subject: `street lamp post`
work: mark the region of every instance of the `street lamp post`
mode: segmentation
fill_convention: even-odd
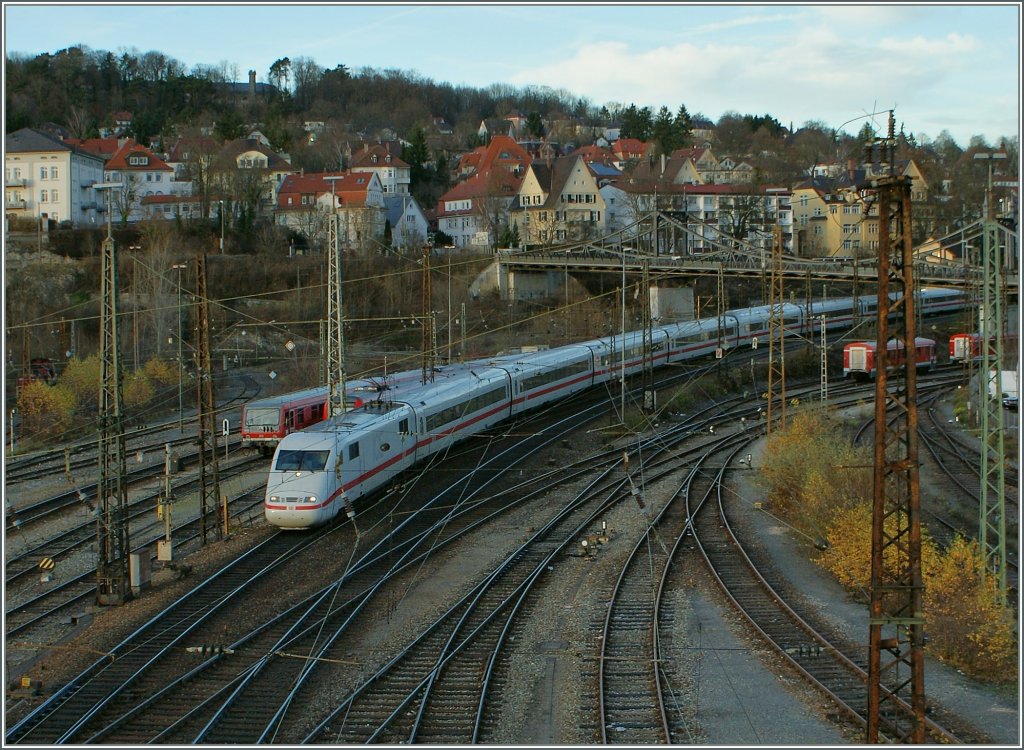
[[[183,434],[183,395],[182,372],[183,367],[182,336],[182,325],[181,321],[182,313],[181,301],[182,279],[181,275],[182,271],[186,266],[185,264],[174,264],[171,269],[177,269],[178,273],[177,294],[177,312],[178,324],[177,328],[178,350],[178,394],[179,416],[179,430]]]
[[[223,256],[224,252],[225,219],[224,212],[224,200],[218,200],[221,223],[220,248],[220,252]]]

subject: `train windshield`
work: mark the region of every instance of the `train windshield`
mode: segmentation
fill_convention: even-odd
[[[280,421],[280,409],[271,407],[247,409],[245,415],[245,427],[249,429],[262,428],[278,428]]]
[[[279,450],[275,470],[282,471],[320,471],[325,469],[330,454],[330,450]]]

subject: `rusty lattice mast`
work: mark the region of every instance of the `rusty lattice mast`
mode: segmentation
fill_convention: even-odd
[[[130,542],[127,515],[126,451],[124,434],[123,395],[117,314],[118,281],[116,256],[111,224],[111,190],[121,187],[121,183],[104,183],[94,187],[107,190],[107,236],[102,245],[101,318],[100,345],[101,365],[98,410],[99,425],[98,452],[99,474],[97,486],[98,513],[97,520],[97,603],[101,605],[120,604],[131,598],[129,571]]]
[[[202,543],[207,542],[209,519],[219,506],[220,491],[219,487],[217,437],[215,414],[214,378],[209,335],[209,314],[207,293],[206,254],[201,251],[196,255],[195,348],[194,354],[196,374],[198,417],[198,435],[200,470],[200,487],[201,511],[200,524]],[[222,539],[227,533],[228,520],[226,505],[222,511],[221,523],[215,524],[217,537]]]
[[[785,361],[784,347],[785,331],[782,262],[782,245],[781,228],[777,223],[773,229],[773,238],[770,267],[770,289],[768,385],[766,415],[766,432],[770,435],[775,428],[785,429],[786,423]],[[773,407],[778,399],[778,408]]]
[[[894,119],[890,111],[888,138],[881,140],[881,162],[888,165],[887,173],[871,182],[878,195],[879,225],[874,460],[869,646],[867,742],[893,741],[919,744],[925,742],[924,628],[916,388],[916,320],[911,229],[911,178],[894,174]],[[894,704],[909,702],[911,720],[901,720],[907,713]],[[892,360],[886,346],[895,341]],[[906,367],[895,367],[901,360]]]

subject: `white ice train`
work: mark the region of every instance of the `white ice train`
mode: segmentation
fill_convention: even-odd
[[[426,384],[408,377],[389,384],[356,408],[284,437],[274,453],[265,496],[265,517],[272,525],[292,529],[306,529],[326,523],[366,494],[390,483],[402,472],[463,438],[486,430],[515,415],[591,387],[637,373],[646,365],[656,367],[714,354],[718,348],[732,349],[762,337],[767,344],[770,307],[766,305],[729,311],[718,317],[687,321],[653,328],[646,348],[642,330],[536,352],[502,355],[445,368]],[[787,335],[818,333],[823,315],[828,332],[852,327],[854,320],[852,298],[814,301],[812,305],[784,304],[782,314]],[[967,305],[965,294],[955,290],[923,289],[918,302],[922,316],[955,312]],[[875,314],[875,297],[859,298],[860,316]]]

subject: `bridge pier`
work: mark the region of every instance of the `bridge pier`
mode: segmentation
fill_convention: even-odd
[[[497,290],[502,300],[515,301],[555,298],[563,296],[568,277],[564,270],[522,270],[496,260],[485,269],[471,285],[470,293],[475,297]],[[652,319],[666,323],[694,318],[694,294],[692,285],[660,286],[652,285],[649,289]],[[620,280],[616,277],[616,287]]]

